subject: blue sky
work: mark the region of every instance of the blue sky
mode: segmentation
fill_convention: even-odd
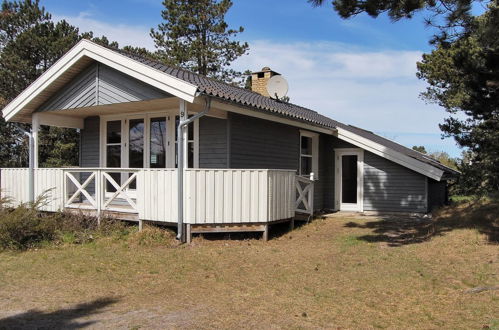
[[[412,20],[406,20],[393,23],[386,17],[375,19],[363,15],[347,20],[341,19],[332,9],[330,4],[320,8],[313,8],[304,0],[234,0],[234,4],[226,18],[231,27],[243,26],[246,30],[239,38],[249,43],[251,52],[234,63],[234,68],[241,70],[258,70],[267,65],[286,77],[290,86],[289,95],[292,102],[318,111],[337,120],[373,131],[407,146],[423,145],[430,151],[445,151],[455,157],[461,153],[452,139],[441,139],[438,125],[447,114],[435,105],[428,105],[417,96],[427,86],[416,78],[416,63],[424,52],[430,52],[431,46],[427,43],[433,31],[425,27],[423,21],[424,14],[418,15]],[[150,0],[93,1],[89,0],[72,1],[41,0],[42,5],[53,15],[54,20],[65,19],[85,31],[92,30],[98,35],[106,35],[109,39],[118,41],[121,46],[129,44],[153,49],[154,45],[149,35],[149,29],[161,22],[162,1]]]

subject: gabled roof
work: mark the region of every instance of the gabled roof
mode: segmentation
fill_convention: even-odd
[[[289,103],[282,102],[262,95],[247,89],[245,89],[214,80],[198,74],[179,68],[168,66],[159,62],[148,59],[119,50],[114,50],[137,61],[153,67],[168,74],[198,86],[199,91],[204,94],[216,97],[239,104],[301,120],[316,125],[316,126],[343,130],[369,140],[379,145],[428,165],[435,167],[441,171],[453,175],[458,174],[458,172],[445,166],[436,160],[423,154],[406,147],[368,131],[354,126],[344,124],[322,115],[313,110]],[[434,177],[439,179],[443,174],[437,172]],[[354,140],[349,142],[356,144]]]
[[[190,102],[194,100],[198,92],[197,86],[156,69],[139,61],[134,60],[120,53],[87,40],[81,40],[3,109],[3,116],[8,121],[31,122],[31,114],[56,91],[66,84],[93,61],[97,61],[154,87]]]
[[[16,98],[3,109],[3,115],[6,120],[30,122],[29,117],[50,95],[51,91],[60,88],[92,60],[97,61],[189,102],[193,102],[197,95],[202,94],[218,98],[236,104],[311,124],[318,127],[336,130],[339,138],[377,154],[439,181],[444,174],[456,175],[458,172],[443,165],[434,159],[370,132],[350,125],[346,125],[306,108],[289,103],[281,102],[248,90],[217,81],[184,69],[168,66],[162,63],[119,50],[102,46],[87,40],[82,40],[69,51]]]

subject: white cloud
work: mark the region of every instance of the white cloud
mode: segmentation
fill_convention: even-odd
[[[445,116],[444,110],[434,105],[428,105],[419,98],[419,93],[424,90],[425,84],[416,78],[416,63],[421,57],[422,52],[414,51],[372,51],[345,44],[324,42],[296,43],[280,43],[264,40],[250,42],[250,54],[235,61],[234,67],[239,70],[259,70],[264,66],[268,66],[285,76],[290,86],[289,95],[292,103],[307,107],[339,121],[377,132],[382,132],[398,142],[408,146],[424,144],[431,145],[433,149],[444,150],[457,156],[459,151],[451,140],[441,140],[438,126]]]
[[[80,12],[78,16],[69,16],[52,14],[53,20],[56,21],[64,19],[73,25],[79,28],[81,32],[86,32],[91,31],[98,37],[105,35],[110,41],[117,41],[122,46],[130,45],[140,47],[144,47],[151,50],[154,50],[154,43],[152,39],[149,35],[150,27],[140,25],[114,24],[107,23],[91,18],[95,14],[91,11],[83,11],[85,12]]]

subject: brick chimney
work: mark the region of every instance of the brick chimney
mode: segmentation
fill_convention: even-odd
[[[268,81],[272,76],[278,75],[280,74],[274,71],[273,71],[268,67],[264,67],[261,71],[257,72],[253,72],[251,78],[252,87],[252,91],[256,92],[264,96],[269,97],[266,86]]]

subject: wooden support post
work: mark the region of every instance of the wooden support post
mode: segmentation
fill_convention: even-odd
[[[39,143],[38,139],[40,126],[39,121],[39,115],[40,114],[36,113],[32,115],[32,132],[34,143],[34,154],[33,165],[35,169],[39,168]]]
[[[268,224],[264,226],[264,230],[263,233],[262,238],[264,241],[268,241],[269,235],[269,226]]]
[[[295,217],[291,218],[289,225],[289,227],[290,231],[294,230],[294,218]]]
[[[192,240],[191,224],[186,224],[186,240],[187,244],[190,244]]]
[[[143,229],[143,220],[141,219],[139,219],[139,231],[142,231]]]

